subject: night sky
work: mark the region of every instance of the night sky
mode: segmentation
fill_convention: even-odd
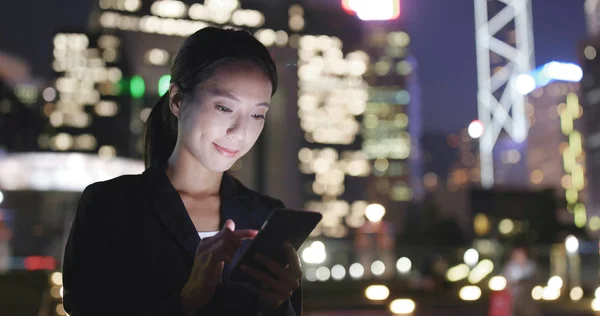
[[[407,30],[412,37],[411,50],[419,62],[425,130],[429,132],[439,131],[445,133],[456,132],[477,117],[476,93],[477,89],[473,0],[402,0],[402,14],[400,18],[406,20]],[[21,57],[31,64],[36,75],[46,76],[50,75],[50,65],[52,53],[52,35],[55,29],[80,30],[86,27],[90,9],[97,0],[66,0],[48,1],[37,0],[33,1],[0,1],[0,49]],[[577,62],[577,45],[585,36],[584,0],[533,0],[534,32],[536,55],[536,64],[540,65],[553,60]]]

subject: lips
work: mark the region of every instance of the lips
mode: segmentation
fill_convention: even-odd
[[[214,142],[213,145],[216,149],[219,152],[223,155],[229,158],[232,158],[236,156],[239,152],[239,150],[236,150],[221,146],[220,146]]]

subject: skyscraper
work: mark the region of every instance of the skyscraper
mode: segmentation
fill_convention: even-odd
[[[584,227],[587,221],[586,202],[586,192],[585,161],[583,129],[583,118],[589,114],[580,105],[578,93],[579,89],[578,82],[581,78],[581,69],[576,65],[555,62],[551,62],[539,68],[531,74],[520,78],[521,88],[524,92],[531,91],[528,95],[526,111],[530,124],[530,131],[528,140],[527,163],[529,174],[529,183],[531,188],[553,188],[560,202],[558,207],[564,211],[559,212],[559,218],[564,222],[573,222],[579,227]]]

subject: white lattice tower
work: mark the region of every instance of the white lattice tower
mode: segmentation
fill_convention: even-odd
[[[528,126],[525,110],[525,97],[517,91],[516,79],[519,74],[527,73],[534,68],[534,56],[531,5],[531,0],[474,0],[475,6],[476,39],[478,78],[478,107],[479,119],[484,127],[484,132],[480,139],[481,183],[484,188],[491,188],[494,184],[494,170],[493,149],[503,129],[515,142],[522,142],[527,138]],[[506,35],[506,31],[514,31],[514,39],[502,39],[497,36]],[[493,63],[492,56],[498,56],[504,58],[505,62],[500,65]],[[494,10],[499,6],[501,10]]]
[[[587,22],[588,34],[592,36],[596,36],[600,34],[600,0],[585,0],[585,6],[586,18]]]

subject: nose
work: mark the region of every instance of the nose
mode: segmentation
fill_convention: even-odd
[[[247,124],[246,120],[239,118],[238,117],[228,129],[227,132],[227,136],[235,140],[242,140],[245,138],[246,134]]]

